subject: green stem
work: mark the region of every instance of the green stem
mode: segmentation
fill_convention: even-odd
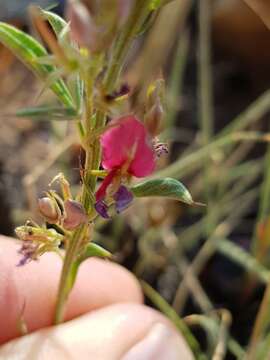
[[[58,324],[62,322],[64,317],[64,306],[68,296],[70,289],[69,282],[72,265],[74,261],[75,257],[77,253],[77,249],[85,227],[86,226],[82,225],[75,231],[72,239],[71,240],[66,253],[63,266],[62,268],[60,280],[56,306],[55,313],[54,324]]]
[[[106,121],[106,113],[103,111],[97,111],[95,124],[92,124],[91,119],[93,114],[92,101],[92,79],[88,78],[86,82],[86,138],[91,140],[86,149],[86,161],[85,166],[86,172],[82,188],[82,203],[87,213],[91,211],[93,204],[91,193],[94,193],[97,179],[91,172],[91,170],[98,170],[100,165],[101,155],[99,140],[91,138],[92,132],[104,126]],[[127,52],[134,37],[138,32],[149,13],[149,5],[152,0],[138,0],[124,28],[115,43],[107,71],[105,74],[103,82],[104,91],[108,93],[112,92],[115,87],[123,65]],[[74,233],[70,241],[66,254],[62,270],[59,286],[54,323],[58,324],[62,322],[64,318],[64,310],[65,304],[74,282],[72,278],[72,266],[81,248],[88,225],[81,225]]]

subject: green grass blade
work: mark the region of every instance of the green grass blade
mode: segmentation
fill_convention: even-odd
[[[258,262],[255,257],[251,255],[246,251],[237,245],[230,241],[226,239],[220,239],[217,243],[217,250],[221,253],[226,256],[230,259],[246,269],[246,270],[251,272],[257,276],[262,282],[267,283],[270,281],[270,271]]]
[[[198,359],[206,359],[201,351],[200,346],[198,342],[183,320],[182,320],[171,306],[165,301],[160,294],[147,283],[142,281],[141,284],[146,295],[159,310],[168,317],[179,331],[184,337],[190,348],[193,352],[197,360]]]
[[[77,114],[76,110],[72,108],[63,108],[55,106],[39,106],[41,107],[37,107],[21,109],[16,112],[16,116],[21,117],[28,117],[32,118],[36,120],[47,120],[46,117],[48,117],[48,120],[72,120],[76,118]]]

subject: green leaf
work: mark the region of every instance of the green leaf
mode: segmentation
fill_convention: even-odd
[[[111,258],[112,256],[112,254],[108,251],[99,245],[96,244],[92,242],[88,244],[84,252],[79,258],[78,260],[79,262],[80,263],[88,258],[93,257],[107,258]]]
[[[162,6],[166,5],[167,4],[172,1],[174,0],[152,0],[152,1],[149,6],[150,8],[150,10],[156,10]]]
[[[198,204],[193,201],[191,195],[187,189],[182,183],[175,179],[171,178],[165,178],[161,179],[157,179],[147,180],[143,182],[137,184],[130,188],[135,197],[164,197],[180,201],[186,203],[190,205]]]
[[[68,24],[66,21],[56,14],[50,11],[48,11],[40,9],[41,15],[42,13],[43,18],[49,22],[56,35],[59,36],[63,30],[65,28],[69,25]]]
[[[80,77],[79,74],[74,74],[69,78],[67,83],[74,100],[75,105],[78,113],[80,114],[82,112],[83,106],[84,90],[84,86],[83,82]]]
[[[46,49],[37,41],[29,35],[11,25],[1,22],[0,23],[0,42],[4,45],[10,50],[31,70],[38,76],[45,81],[51,73],[55,71],[55,67],[48,65],[38,63],[37,59],[44,56],[48,55]],[[70,107],[74,107],[73,101],[70,93],[63,80],[59,79],[55,81],[50,87],[64,105]]]
[[[83,261],[91,257],[110,258],[112,257],[112,254],[108,251],[106,250],[102,247],[92,242],[87,245],[85,250],[83,254],[72,264],[69,282],[68,287],[69,291],[71,290],[75,282],[79,268]]]
[[[21,117],[29,117],[33,118],[37,120],[44,120],[44,117],[48,116],[49,120],[71,120],[75,118],[76,118],[77,114],[76,110],[72,108],[65,108],[53,106],[39,106],[41,107],[37,107],[21,109],[16,112],[16,116]]]

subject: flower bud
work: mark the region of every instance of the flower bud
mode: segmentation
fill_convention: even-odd
[[[148,88],[147,93],[147,101],[146,106],[147,110],[151,109],[156,103],[164,104],[165,92],[165,84],[164,79],[160,78],[158,79],[156,79],[153,83],[152,82]]]
[[[124,24],[130,12],[134,0],[69,0],[67,6],[66,18],[71,22],[71,35],[74,40],[78,42],[79,45],[89,48],[93,52],[99,52],[105,49],[111,44],[121,26]]]
[[[87,221],[88,218],[82,205],[82,204],[76,201],[72,200],[66,200],[64,203],[65,215],[64,224],[64,228],[68,230],[72,230],[79,226],[81,224]]]
[[[147,130],[151,137],[155,137],[161,133],[163,129],[164,125],[164,110],[160,102],[158,100],[145,115],[145,119],[144,123]]]
[[[45,219],[47,222],[52,223],[57,223],[60,219],[61,216],[61,212],[57,205],[56,201],[55,201],[49,197],[42,197],[44,198],[38,199],[38,207],[41,214]]]
[[[97,45],[98,30],[94,23],[93,19],[90,14],[86,6],[82,3],[78,1],[73,0],[69,0],[67,7],[66,14],[67,19],[70,21],[71,37],[74,41],[78,43],[79,46],[89,48],[93,53],[96,49]]]

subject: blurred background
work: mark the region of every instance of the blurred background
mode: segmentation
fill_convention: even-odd
[[[230,315],[223,320],[225,328],[230,327],[230,336],[238,342],[228,348],[227,359],[241,358],[241,347],[248,345],[266,285],[270,278],[270,153],[269,140],[270,82],[270,31],[256,13],[241,0],[209,0],[205,1],[175,0],[162,8],[150,29],[135,42],[125,72],[125,79],[133,87],[139,89],[135,104],[140,104],[140,95],[154,77],[162,73],[166,82],[166,101],[167,105],[166,126],[161,138],[169,144],[170,154],[160,162],[158,171],[162,175],[178,178],[188,187],[194,199],[207,204],[206,208],[189,207],[180,203],[161,199],[139,200],[123,215],[115,217],[112,221],[99,221],[94,240],[115,254],[116,260],[152,286],[186,321],[206,350],[212,347],[216,334],[207,319],[216,321],[217,314],[226,308]],[[63,171],[75,187],[79,184],[79,148],[69,122],[51,122],[45,117],[35,121],[14,116],[17,109],[34,106],[41,96],[43,102],[51,96],[24,66],[6,49],[0,46],[0,233],[14,236],[14,227],[22,223],[29,217],[35,217],[36,199],[46,189],[49,182],[59,171]],[[34,34],[27,11],[30,0],[0,0],[0,21],[6,21]],[[65,3],[61,0],[55,10],[60,14],[65,14]],[[30,1],[45,7],[56,2],[48,0]]]

